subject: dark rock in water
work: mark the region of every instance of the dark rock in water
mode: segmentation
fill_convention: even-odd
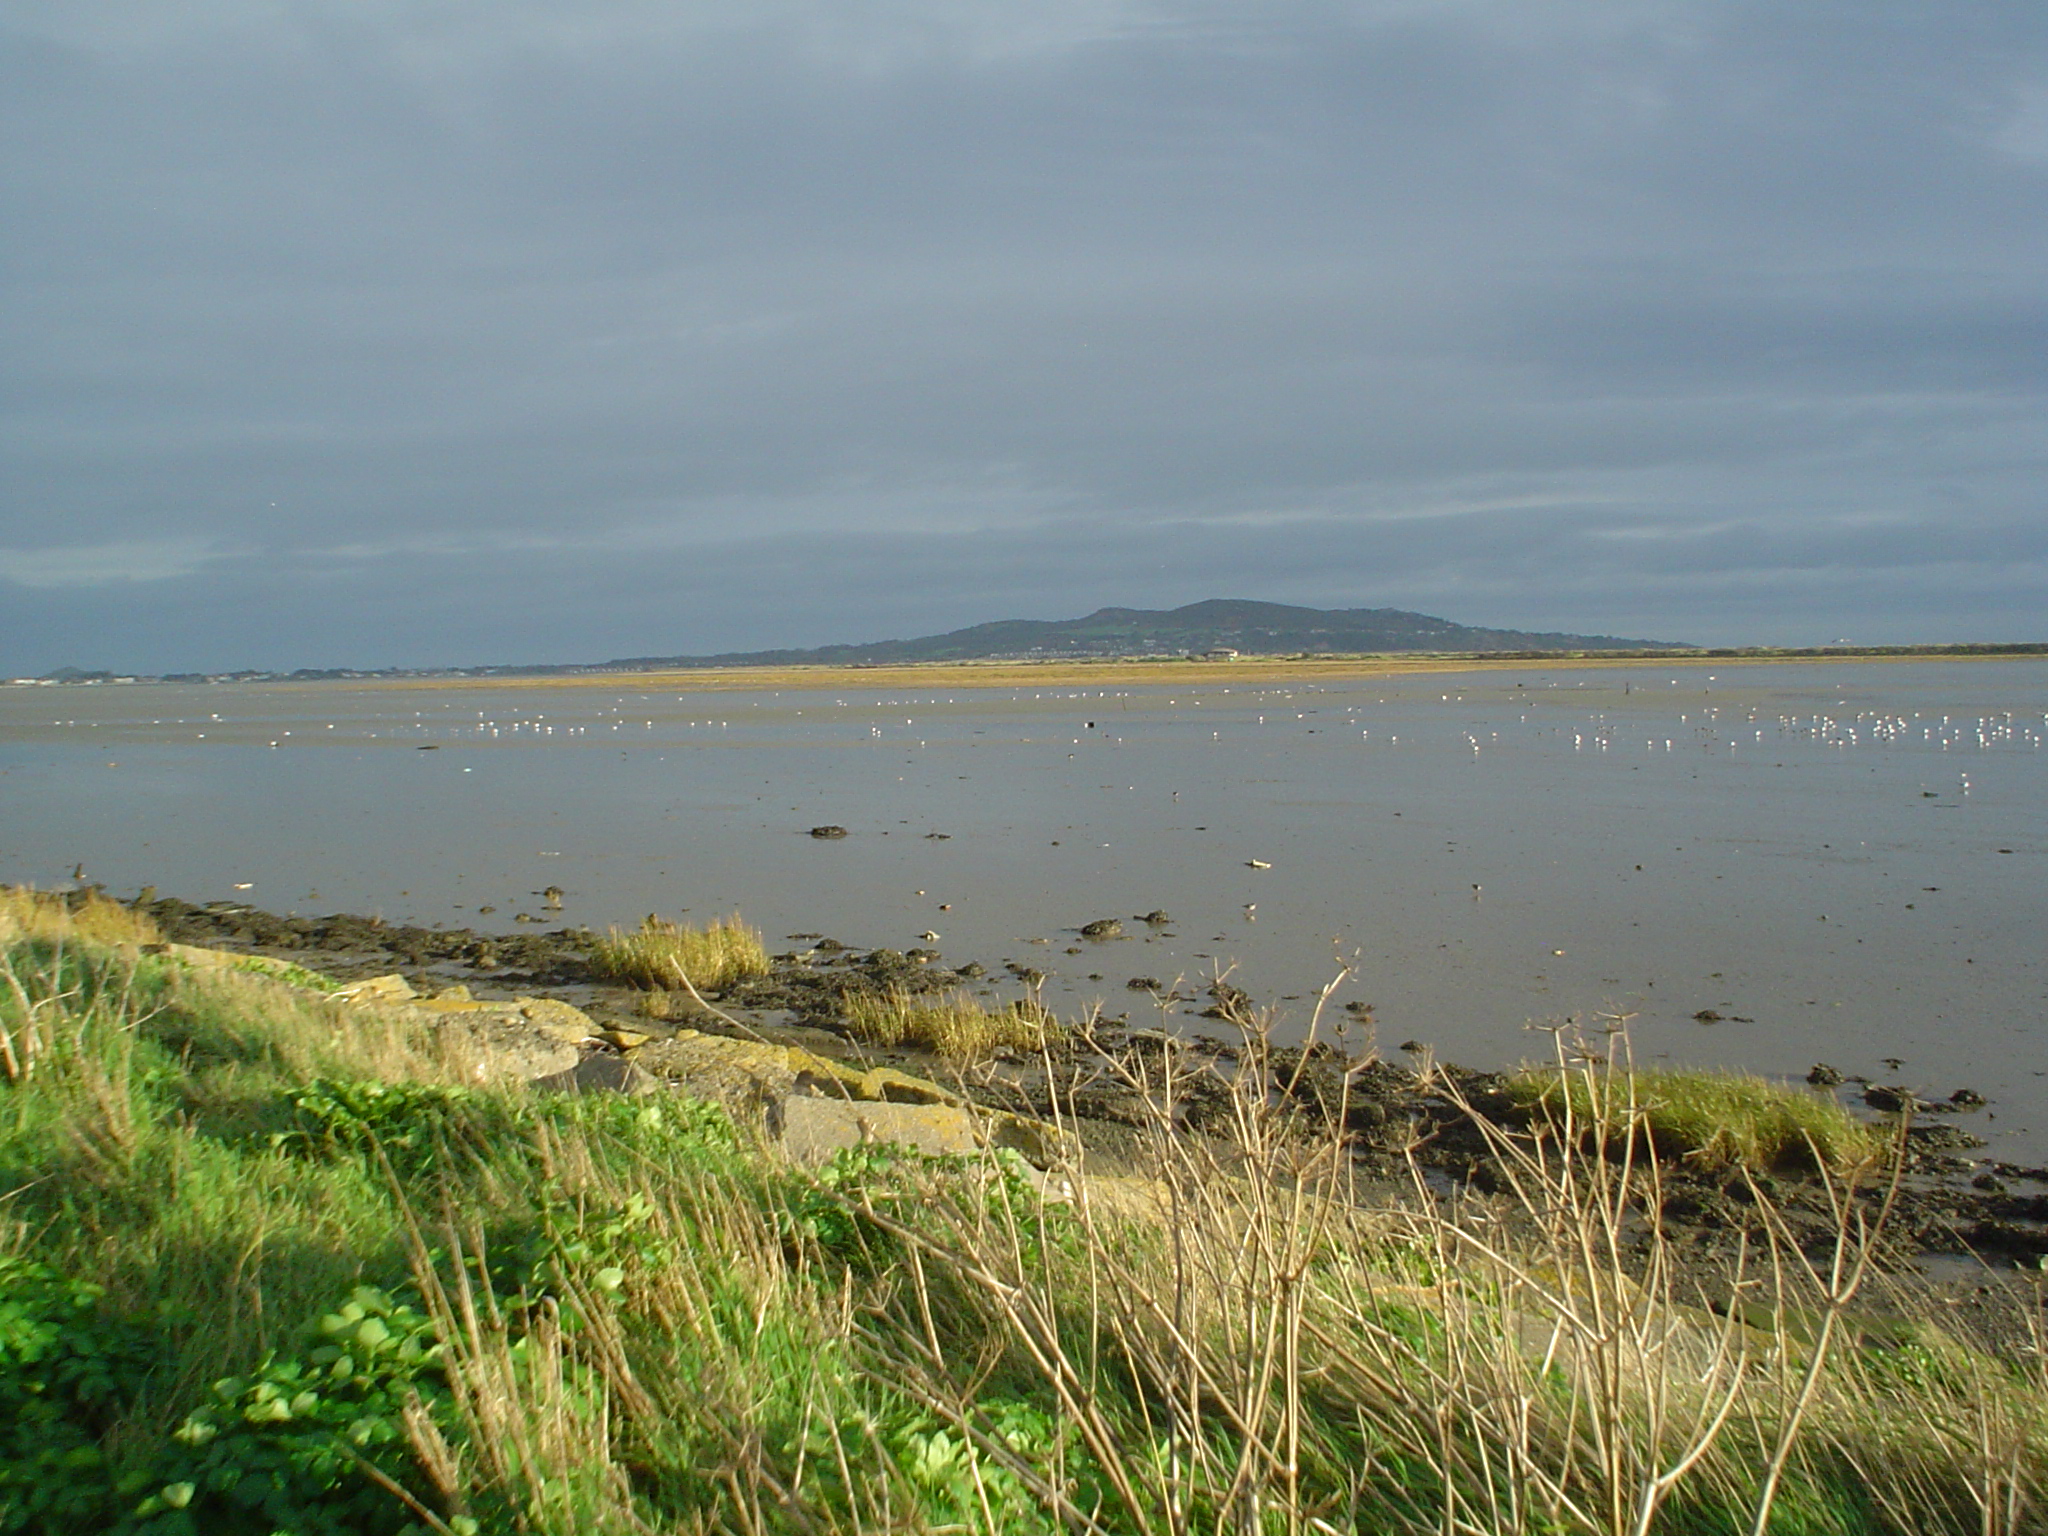
[[[1909,1090],[1898,1086],[1871,1084],[1864,1089],[1863,1099],[1871,1108],[1888,1113],[1904,1112],[1918,1107],[1919,1099]]]
[[[1971,1180],[1972,1187],[1989,1193],[2002,1194],[2007,1192],[2007,1185],[1993,1173],[1980,1173]]]
[[[951,834],[947,834],[938,832],[930,832],[925,835],[926,840],[951,840]]]
[[[1120,920],[1113,918],[1107,918],[1088,922],[1081,927],[1080,932],[1085,937],[1097,939],[1116,937],[1122,935],[1122,926]]]
[[[1171,916],[1163,909],[1156,909],[1141,915],[1136,919],[1155,927],[1164,926],[1172,922]]]
[[[1704,1024],[1714,1024],[1724,1021],[1725,1016],[1713,1009],[1702,1009],[1692,1015],[1693,1021]]]
[[[1951,1124],[1927,1124],[1911,1126],[1906,1133],[1915,1150],[1958,1151],[1980,1148],[1988,1145],[1983,1139],[1973,1136]]]
[[[836,825],[823,825],[809,829],[809,835],[814,838],[823,840],[842,839],[848,836],[848,831],[845,827]]]
[[[1845,1081],[1844,1075],[1841,1071],[1826,1063],[1816,1063],[1805,1077],[1808,1084],[1819,1087],[1832,1087],[1840,1085]]]
[[[849,946],[833,938],[825,937],[817,940],[813,946],[816,950],[826,953],[839,953],[845,951]]]
[[[977,979],[986,975],[986,969],[979,961],[969,961],[958,968],[957,975],[967,979]]]
[[[1402,1043],[1399,1048],[1405,1053],[1414,1054],[1426,1053],[1430,1046],[1418,1039],[1411,1039]]]
[[[2037,1259],[2048,1254],[2048,1234],[2037,1227],[2009,1220],[1990,1219],[1975,1223],[1966,1233],[1968,1248],[1975,1253],[1998,1252],[2020,1259]]]
[[[1161,991],[1161,983],[1157,978],[1146,976],[1137,976],[1129,979],[1126,984],[1128,990],[1156,992]]]
[[[1202,1010],[1202,1016],[1242,1022],[1249,1021],[1254,1010],[1253,1000],[1245,990],[1218,981],[1205,989],[1212,1002],[1212,1007]]]
[[[1949,1103],[1959,1108],[1976,1108],[1984,1106],[1987,1101],[1981,1094],[1971,1089],[1964,1088],[1956,1090],[1950,1097]]]

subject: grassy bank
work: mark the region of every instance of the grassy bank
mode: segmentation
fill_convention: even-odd
[[[1363,1203],[1351,1197],[1342,1149],[1287,1108],[1257,1034],[1242,1049],[1233,1135],[1221,1144],[1176,1133],[1177,1053],[1155,1051],[1114,1066],[1146,1114],[1147,1176],[1078,1182],[1072,1202],[1051,1204],[1005,1159],[936,1161],[865,1146],[808,1175],[771,1159],[750,1130],[695,1102],[479,1090],[454,1038],[404,1014],[355,1009],[259,974],[180,964],[122,909],[11,897],[0,918],[0,1531],[169,1533],[1083,1531],[1670,1533],[2014,1532],[2038,1529],[2048,1426],[2040,1353],[1993,1352],[1930,1322],[1871,1326],[1863,1241],[1884,1210],[1882,1170],[1842,1171],[1839,1242],[1811,1264],[1785,1243],[1761,1245],[1739,1320],[1694,1306],[1654,1225],[1658,1174],[1627,1135],[1568,1141],[1495,1129],[1500,1195]]]

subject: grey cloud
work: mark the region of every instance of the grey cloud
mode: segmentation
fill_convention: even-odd
[[[2032,152],[2048,68],[2048,17],[2012,6],[1460,3],[686,5],[590,0],[159,7],[75,0],[14,6],[0,55],[0,211],[13,235],[0,253],[0,671],[88,659],[128,666],[463,660],[803,644],[1108,602],[1169,602],[1227,592],[1300,601],[1452,606],[1468,622],[1770,640],[1829,637],[1866,610],[1915,638],[2048,608],[2039,542],[2048,297],[2048,155]],[[499,581],[544,591],[570,622],[542,648],[472,591]]]

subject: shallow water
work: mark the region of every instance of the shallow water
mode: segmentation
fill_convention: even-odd
[[[1317,988],[1354,963],[1337,1000],[1374,1003],[1381,1049],[1421,1039],[1445,1058],[1483,1067],[1549,1053],[1542,1024],[1626,1014],[1637,1057],[1801,1075],[1816,1061],[1941,1095],[1970,1086],[1994,1102],[1961,1122],[2013,1159],[2048,1155],[2048,661],[1825,663],[1481,671],[1338,684],[681,694],[626,687],[135,686],[0,688],[0,879],[60,885],[77,866],[118,893],[148,882],[187,898],[513,931],[516,913],[548,918],[537,892],[562,886],[570,923],[632,923],[649,911],[704,917],[736,909],[767,930],[907,949],[933,930],[949,963],[1014,961],[1048,972],[1047,999],[1150,1018],[1131,976],[1204,983],[1215,966],[1301,1027]],[[1088,942],[1078,928],[1120,917],[1129,938]],[[1132,918],[1158,907],[1176,920],[1157,932]],[[806,829],[831,822],[851,835],[821,842]]]

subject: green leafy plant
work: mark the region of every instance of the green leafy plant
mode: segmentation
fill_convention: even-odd
[[[898,1206],[907,1192],[899,1175],[907,1159],[916,1160],[919,1154],[893,1144],[865,1144],[837,1151],[808,1181],[790,1185],[782,1218],[785,1240],[799,1250],[815,1252],[860,1269],[872,1269],[888,1263],[899,1251],[898,1239],[872,1219],[871,1211]]]
[[[433,1529],[424,1518],[435,1495],[414,1448],[422,1424],[451,1428],[443,1353],[432,1318],[410,1303],[365,1285],[315,1325],[298,1351],[268,1359],[252,1375],[215,1382],[209,1403],[192,1413],[175,1432],[160,1486],[137,1504],[132,1517],[147,1536],[242,1536],[284,1530],[300,1536],[396,1536]]]
[[[138,1379],[155,1364],[156,1355],[146,1331],[102,1316],[102,1288],[17,1257],[0,1256],[0,1532],[91,1530],[112,1516],[117,1491],[111,1484],[101,1438]]]
[[[296,1124],[292,1131],[273,1133],[273,1144],[285,1150],[312,1151],[328,1148],[359,1155],[375,1149],[401,1176],[421,1172],[460,1147],[487,1149],[495,1137],[513,1129],[517,1116],[502,1099],[476,1090],[425,1083],[388,1083],[366,1080],[319,1079],[285,1095]]]

